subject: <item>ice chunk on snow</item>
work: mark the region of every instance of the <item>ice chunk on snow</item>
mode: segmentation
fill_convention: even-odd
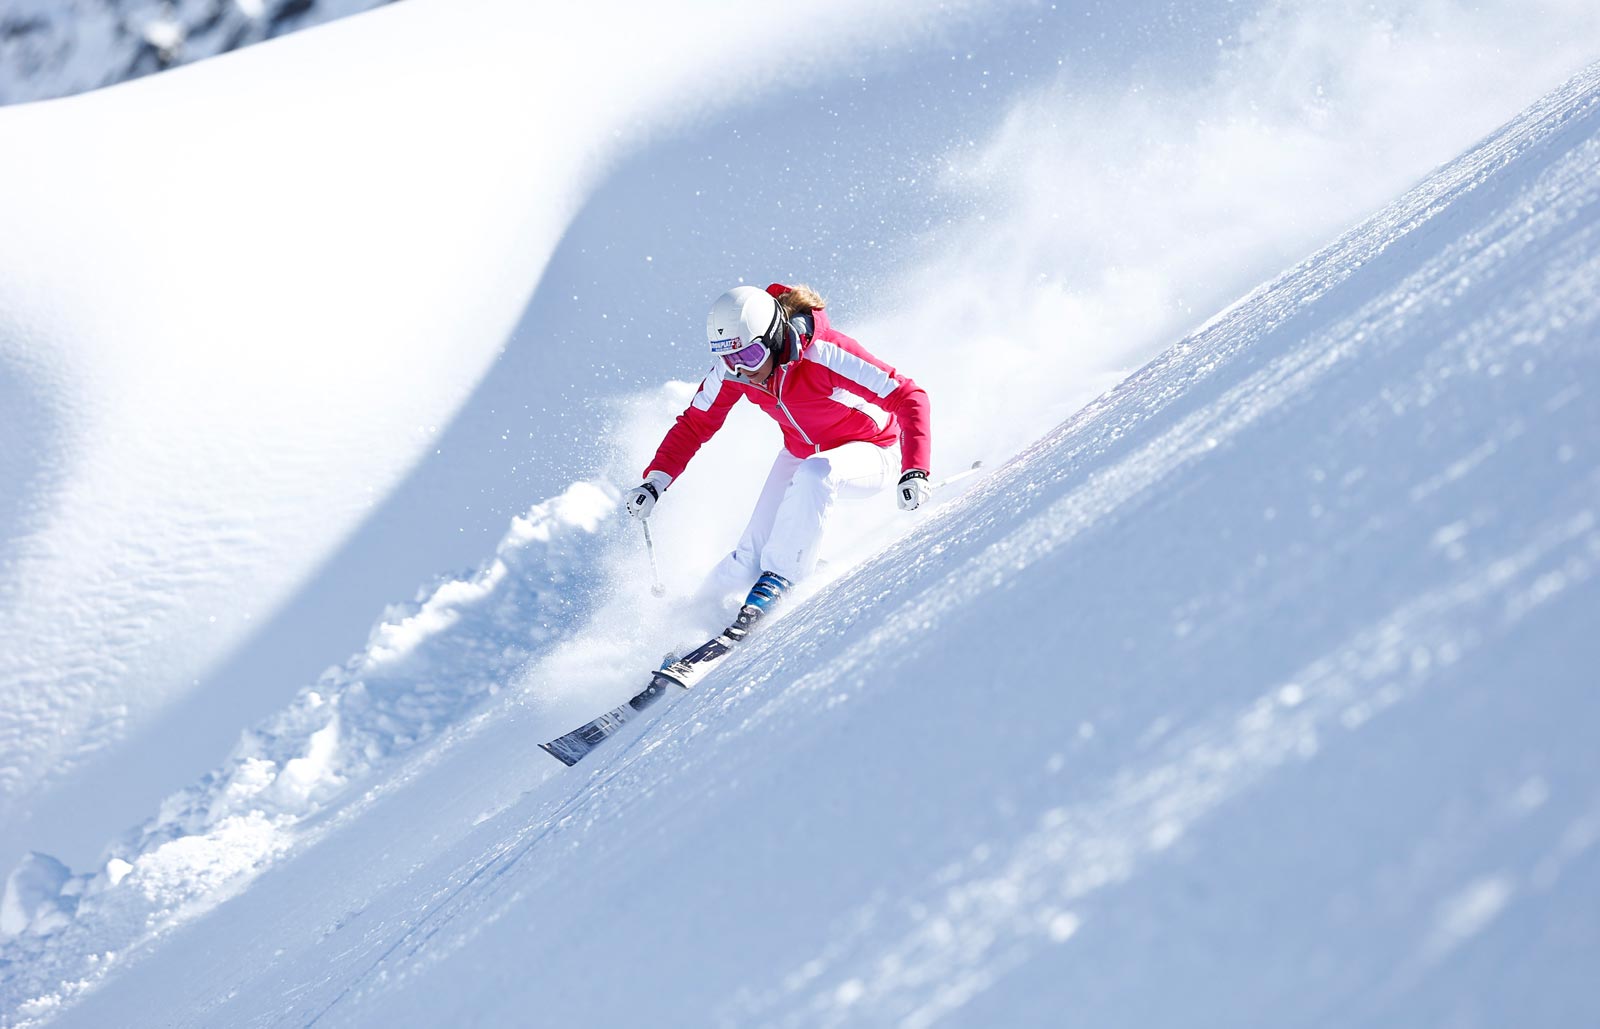
[[[276,782],[280,802],[291,808],[304,807],[321,786],[338,786],[342,781],[335,769],[340,737],[340,720],[337,714],[325,725],[311,735],[305,755],[288,761]]]
[[[133,865],[122,859],[113,857],[106,863],[105,872],[108,885],[115,886],[121,882],[133,869]]]

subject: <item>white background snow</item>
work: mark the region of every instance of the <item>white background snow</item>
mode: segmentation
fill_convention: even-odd
[[[235,1024],[525,1022],[530,1011],[687,1023],[1052,1024],[1071,1011],[1090,1024],[1573,1024],[1595,1014],[1582,984],[1596,957],[1594,622],[1597,266],[1595,74],[1388,208],[1409,187],[1600,55],[1600,15],[1587,4],[1276,4],[836,5],[757,20],[735,5],[538,12],[511,3],[411,1],[81,98],[0,110],[0,837],[15,871],[0,902],[4,1022]],[[752,650],[636,732],[566,772],[533,746],[631,694],[662,650],[703,636],[708,615],[649,600],[640,542],[613,505],[690,389],[703,365],[704,304],[728,284],[775,279],[818,285],[840,325],[926,384],[935,401],[937,475],[984,458],[999,471],[925,516],[902,518],[886,498],[839,534],[827,573]],[[665,578],[682,594],[740,525],[777,437],[755,416],[734,418],[653,520]],[[1355,225],[1337,244],[1231,307],[1236,298]]]

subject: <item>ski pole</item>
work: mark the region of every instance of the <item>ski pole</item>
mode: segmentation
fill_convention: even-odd
[[[982,468],[983,462],[979,460],[973,463],[970,468],[947,477],[931,485],[929,490],[938,490],[973,475]]]
[[[652,595],[658,598],[665,596],[666,590],[660,579],[653,548],[653,543],[647,521],[641,521],[645,541],[652,575],[652,585],[651,589]]]

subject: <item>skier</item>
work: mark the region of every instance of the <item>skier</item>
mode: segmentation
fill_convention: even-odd
[[[784,441],[737,548],[714,569],[704,596],[719,583],[755,581],[726,636],[741,641],[786,591],[815,568],[821,539],[836,499],[857,499],[877,494],[895,480],[894,461],[899,454],[897,501],[901,510],[914,510],[929,497],[930,410],[927,392],[829,324],[822,298],[807,286],[768,285],[766,290],[742,285],[723,294],[713,304],[707,319],[707,337],[715,362],[688,407],[667,431],[639,486],[624,495],[629,513],[642,521],[704,443],[720,429],[734,403],[746,397],[779,423]]]

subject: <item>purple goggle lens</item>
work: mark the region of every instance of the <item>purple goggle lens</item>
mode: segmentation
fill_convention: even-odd
[[[752,371],[759,367],[768,354],[764,342],[758,340],[731,354],[725,355],[723,359],[730,369],[737,371]]]

